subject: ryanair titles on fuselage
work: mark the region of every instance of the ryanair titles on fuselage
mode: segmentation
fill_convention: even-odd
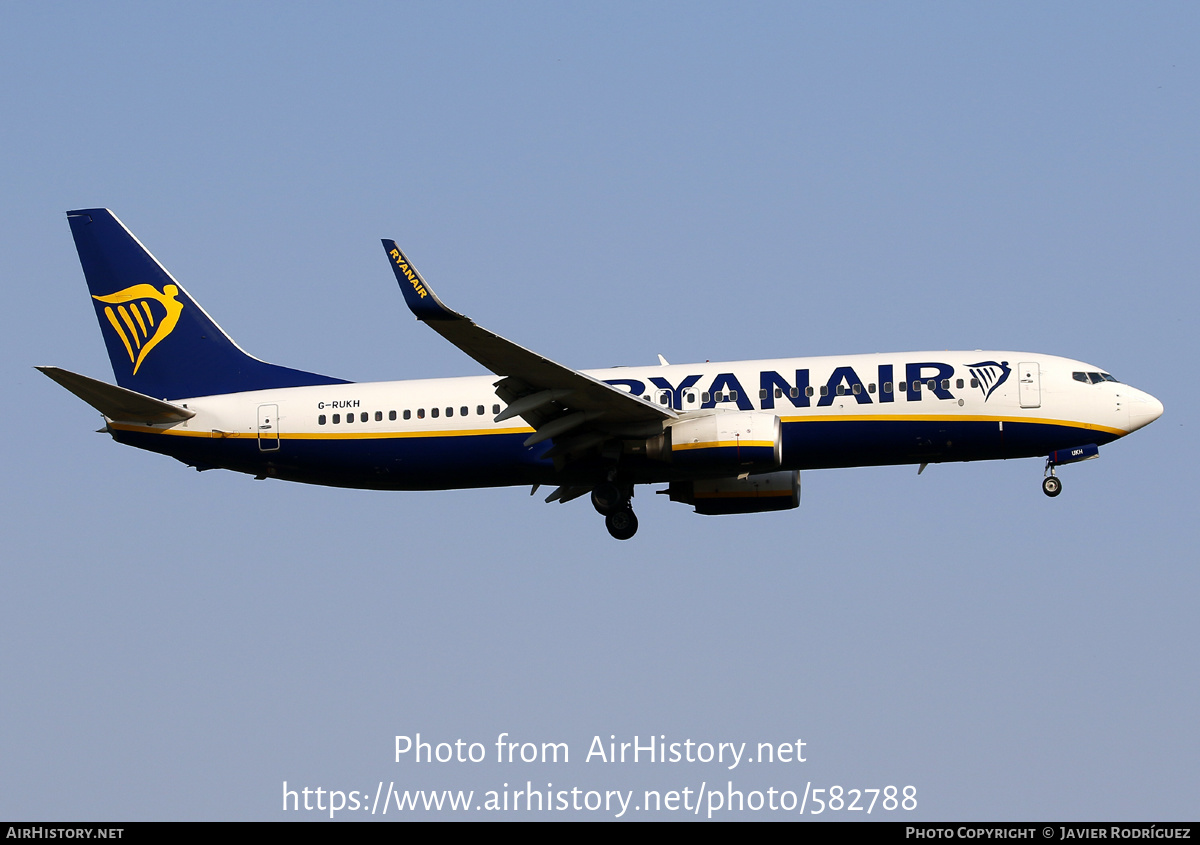
[[[956,397],[952,390],[977,389],[985,402],[1008,378],[1011,371],[1008,361],[985,361],[961,365],[970,374],[956,377],[956,367],[942,361],[908,362],[900,367],[894,364],[872,365],[872,371],[865,378],[852,366],[837,366],[823,383],[813,384],[810,368],[796,368],[790,378],[774,370],[760,370],[757,386],[760,409],[769,410],[785,402],[796,408],[831,406],[839,397],[852,397],[858,404],[891,403],[902,393],[907,401],[920,401],[926,393],[940,400],[952,400]],[[702,385],[704,374],[684,376],[676,385],[663,376],[652,376],[645,380],[633,378],[602,379],[607,383],[640,396],[669,391],[671,408],[682,410],[688,407],[703,409],[714,408],[718,403],[733,402],[741,410],[755,410],[751,395],[733,372],[716,374],[707,386]],[[699,395],[689,400],[688,393]]]
[[[860,405],[925,399],[954,400],[969,390],[985,402],[1007,381],[1012,370],[1007,361],[988,360],[956,366],[935,360],[900,364],[875,362],[836,366],[821,380],[827,368],[817,367],[815,379],[811,367],[798,367],[784,372],[774,369],[759,369],[756,384],[746,381],[747,373],[736,361],[715,365],[727,370],[738,367],[742,377],[733,373],[646,376],[644,371],[630,374],[642,377],[603,378],[614,371],[590,371],[605,383],[680,411],[712,409],[720,405],[746,411],[785,408],[827,407],[850,398]],[[314,403],[318,411],[362,408],[361,399],[328,399]],[[684,369],[684,365],[672,369],[676,373]]]

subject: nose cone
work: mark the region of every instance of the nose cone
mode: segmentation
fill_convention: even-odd
[[[1164,407],[1162,403],[1151,395],[1138,391],[1129,403],[1129,428],[1131,432],[1141,428],[1158,419],[1164,411]]]

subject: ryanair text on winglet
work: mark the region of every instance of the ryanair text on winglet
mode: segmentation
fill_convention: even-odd
[[[420,298],[426,297],[426,291],[414,272],[405,261],[403,256],[398,249],[392,249],[389,253],[405,276],[410,282]]]

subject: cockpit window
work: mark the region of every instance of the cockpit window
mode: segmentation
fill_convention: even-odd
[[[1116,383],[1120,382],[1108,373],[1092,372],[1077,372],[1072,372],[1072,378],[1075,380],[1085,384],[1099,384],[1106,381]]]

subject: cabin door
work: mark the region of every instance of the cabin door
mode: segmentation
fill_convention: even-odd
[[[1023,362],[1018,365],[1020,408],[1040,408],[1040,369],[1037,362]]]

